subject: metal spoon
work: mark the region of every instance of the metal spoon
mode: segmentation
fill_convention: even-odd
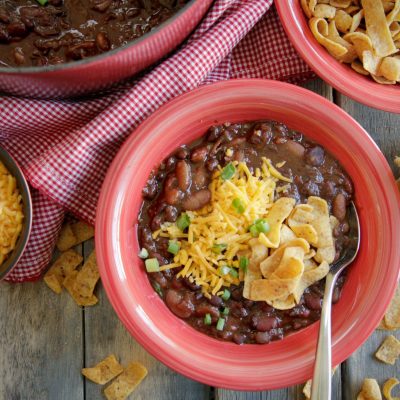
[[[350,228],[349,234],[350,242],[340,259],[332,265],[329,272],[326,277],[326,281],[320,321],[320,326],[312,384],[311,400],[331,400],[332,376],[332,362],[331,339],[331,319],[332,297],[335,283],[341,272],[349,265],[353,262],[357,255],[360,243],[360,229],[359,220],[356,208],[352,201],[348,211],[348,220]]]

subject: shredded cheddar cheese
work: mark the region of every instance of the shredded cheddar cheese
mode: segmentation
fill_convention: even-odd
[[[239,256],[249,249],[249,240],[253,238],[248,228],[256,221],[266,216],[274,201],[277,181],[292,182],[289,178],[284,177],[280,172],[275,169],[270,160],[263,158],[261,169],[257,167],[253,175],[245,163],[233,162],[235,173],[230,179],[224,180],[220,177],[222,169],[214,173],[209,189],[211,193],[211,202],[200,210],[186,212],[190,219],[190,224],[185,234],[173,223],[164,223],[160,230],[153,233],[154,238],[159,236],[180,241],[180,249],[174,258],[173,263],[161,267],[161,271],[171,268],[183,267],[177,277],[185,277],[201,286],[205,296],[216,295],[220,294],[223,287],[228,287],[232,284],[238,285],[244,274],[239,271]],[[244,206],[243,212],[239,212],[233,205],[234,200]],[[223,246],[224,251],[218,252],[219,246]]]
[[[17,240],[22,230],[22,225],[24,217],[22,207],[22,199],[17,186],[15,177],[11,175],[2,162],[0,162],[0,265],[5,260],[10,252],[15,248]]]

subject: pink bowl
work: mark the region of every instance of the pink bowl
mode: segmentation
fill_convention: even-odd
[[[152,169],[179,145],[190,142],[203,134],[210,125],[217,123],[259,119],[275,119],[301,131],[330,150],[352,177],[355,186],[356,202],[360,215],[362,231],[361,251],[357,260],[352,266],[340,301],[333,309],[333,361],[335,365],[349,357],[368,337],[380,321],[396,287],[400,265],[400,198],[390,169],[382,153],[361,126],[341,109],[325,99],[307,90],[281,82],[257,80],[236,80],[206,86],[179,97],[157,111],[130,136],[115,159],[104,182],[98,206],[96,225],[96,248],[102,280],[109,298],[119,317],[136,340],[158,359],[181,374],[213,386],[244,390],[261,390],[278,388],[303,382],[311,377],[317,336],[318,323],[281,340],[267,345],[237,345],[216,340],[198,332],[172,314],[151,287],[141,262],[138,258],[137,217],[141,203],[141,191]]]
[[[343,64],[335,59],[317,42],[308,26],[307,19],[303,12],[300,4],[300,0],[276,0],[275,3],[282,24],[289,38],[294,46],[301,56],[318,75],[336,89],[346,95],[362,103],[375,108],[391,112],[400,113],[400,92],[399,85],[384,85],[376,83],[372,78],[363,76],[354,71],[349,65]]]

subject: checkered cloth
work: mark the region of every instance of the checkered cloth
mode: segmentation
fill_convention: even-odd
[[[28,247],[19,263],[7,279],[13,282],[18,282],[37,279],[49,263],[66,210],[93,225],[95,218],[95,211],[101,185],[109,165],[123,142],[145,118],[171,99],[200,85],[222,80],[240,78],[267,78],[298,83],[312,77],[312,73],[290,44],[281,26],[271,0],[216,0],[202,23],[180,49],[140,79],[124,83],[100,97],[77,100],[52,101],[19,99],[5,96],[0,98],[0,143],[19,161],[32,188],[33,198],[33,229]]]

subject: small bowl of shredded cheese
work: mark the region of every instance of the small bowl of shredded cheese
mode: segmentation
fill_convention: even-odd
[[[24,251],[28,241],[31,229],[32,221],[32,205],[29,187],[20,167],[7,151],[0,146],[0,279],[5,278],[19,261]]]

